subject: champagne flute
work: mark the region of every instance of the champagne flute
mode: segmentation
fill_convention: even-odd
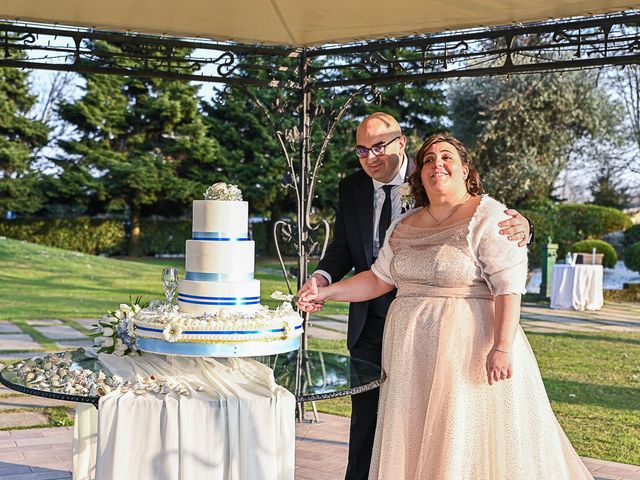
[[[178,286],[177,282],[178,278],[177,268],[165,267],[162,271],[162,284],[164,291],[166,297],[169,304],[171,304],[175,295]]]

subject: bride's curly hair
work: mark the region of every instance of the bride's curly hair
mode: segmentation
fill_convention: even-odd
[[[457,139],[444,133],[439,133],[428,137],[419,150],[415,158],[416,170],[409,178],[409,182],[415,202],[415,207],[422,207],[429,204],[429,199],[421,180],[421,172],[424,165],[424,158],[428,150],[432,145],[445,142],[450,144],[455,147],[463,165],[467,167],[469,171],[465,181],[467,192],[473,196],[477,196],[485,192],[480,180],[480,176],[473,163],[470,155],[463,144]]]

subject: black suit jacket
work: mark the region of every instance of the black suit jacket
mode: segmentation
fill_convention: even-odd
[[[330,274],[333,282],[337,282],[353,269],[358,273],[370,269],[374,259],[372,250],[374,225],[373,221],[374,207],[374,192],[373,181],[362,169],[343,179],[339,185],[339,198],[333,238],[317,268]],[[383,322],[389,307],[395,296],[395,290],[387,294],[372,300],[363,302],[354,302],[350,303],[347,342],[347,347],[351,350],[367,327],[367,323]],[[413,161],[408,160],[407,176],[414,170]],[[380,335],[379,343],[381,347],[382,339]]]

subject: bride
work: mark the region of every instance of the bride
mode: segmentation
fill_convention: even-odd
[[[370,270],[324,288],[314,286],[301,296],[299,308],[313,311],[313,302],[332,300],[355,302],[371,299],[397,288],[398,294],[389,311],[384,334],[382,362],[383,376],[370,479],[491,480],[579,480],[592,478],[571,445],[552,412],[534,355],[519,324],[521,294],[525,293],[527,250],[499,235],[493,226],[505,218],[505,206],[483,193],[481,181],[464,146],[454,138],[436,134],[426,140],[416,157],[417,169],[409,181],[418,207],[399,218],[390,228],[378,258]]]

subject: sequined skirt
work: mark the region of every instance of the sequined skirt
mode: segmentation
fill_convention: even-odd
[[[400,285],[397,298],[391,306],[385,326],[382,366],[386,377],[382,385],[370,479],[407,480],[576,480],[592,478],[575,452],[552,412],[534,355],[521,328],[516,335],[513,358],[514,377],[492,386],[488,385],[485,363],[493,342],[494,303],[487,291],[448,292],[437,286]]]

